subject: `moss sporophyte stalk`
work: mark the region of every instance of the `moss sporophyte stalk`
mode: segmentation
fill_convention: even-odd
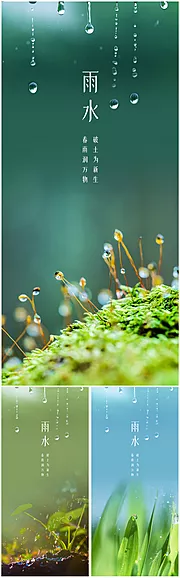
[[[100,310],[92,301],[90,292],[86,285],[86,279],[82,276],[78,284],[69,282],[62,271],[56,271],[54,277],[60,284],[63,301],[59,309],[60,314],[66,319],[66,326],[59,335],[48,335],[36,310],[35,298],[40,292],[39,286],[33,289],[31,298],[24,294],[19,295],[20,302],[29,301],[34,315],[25,314],[25,326],[16,341],[10,336],[5,326],[6,320],[3,320],[3,331],[12,341],[11,346],[4,351],[3,358],[3,385],[171,385],[178,385],[178,286],[179,268],[174,266],[172,285],[168,286],[164,284],[161,274],[164,238],[160,233],[156,237],[156,243],[159,248],[159,260],[157,264],[153,261],[146,266],[144,264],[142,237],[139,237],[140,266],[137,268],[131,255],[123,240],[123,233],[116,229],[114,235],[117,245],[119,266],[112,244],[105,243],[102,257],[109,270],[109,288],[101,290],[98,296],[98,301],[103,306]],[[137,276],[137,283],[133,288],[129,286],[127,274],[123,262],[123,250]],[[12,357],[7,361],[8,357],[16,346],[24,357],[23,362],[16,367]],[[32,341],[31,353],[24,352],[19,342],[26,333],[26,340]],[[72,305],[81,319],[72,323]],[[120,274],[124,279],[124,284],[120,282],[118,275],[118,265],[120,269]],[[23,310],[18,307],[18,316],[22,317]],[[115,299],[113,295],[113,283],[115,290]],[[37,347],[36,336],[39,341]]]

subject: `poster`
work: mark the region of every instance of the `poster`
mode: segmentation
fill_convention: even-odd
[[[1,549],[2,575],[83,576],[178,576],[178,539],[179,519],[178,496],[179,417],[178,402],[178,327],[179,323],[178,208],[178,79],[179,3],[175,1],[64,1],[1,0],[2,54],[2,291],[2,374],[1,397],[2,435],[2,531]]]
[[[178,385],[178,285],[179,271],[177,262],[178,114],[178,2],[35,2],[2,1],[3,76],[3,296],[3,382],[5,386],[58,385],[150,385]]]

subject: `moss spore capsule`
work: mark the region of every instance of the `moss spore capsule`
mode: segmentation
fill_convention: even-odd
[[[116,229],[115,228],[114,235],[114,239],[119,242],[121,242],[123,239],[123,234],[120,230]]]
[[[156,242],[158,245],[162,245],[164,242],[164,236],[162,234],[158,234],[156,237]]]
[[[40,291],[40,287],[35,287],[32,292],[32,295],[36,296],[39,295]]]
[[[22,302],[26,302],[28,298],[29,297],[25,294],[22,294],[18,296],[19,301]]]

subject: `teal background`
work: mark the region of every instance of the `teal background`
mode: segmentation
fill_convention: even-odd
[[[48,403],[43,403],[43,388],[35,387],[30,395],[28,387],[21,387],[17,389],[5,387],[2,390],[2,533],[3,539],[13,540],[18,534],[21,527],[35,527],[37,532],[41,530],[41,526],[31,520],[24,514],[12,517],[12,513],[19,505],[30,503],[34,506],[29,512],[46,524],[46,516],[60,510],[60,501],[64,498],[72,502],[72,495],[76,498],[88,497],[88,389],[70,388],[68,392],[69,404],[69,426],[65,425],[66,388],[61,387],[59,395],[59,430],[60,440],[55,442],[56,428],[56,387],[45,388]],[[49,453],[49,460],[50,468],[49,477],[41,477],[41,453]],[[45,434],[41,432],[41,421],[50,421],[50,432],[46,434],[49,439],[49,446],[45,447],[40,444]],[[18,395],[19,403],[19,419],[15,420],[15,403],[16,395]],[[65,431],[69,431],[69,439],[64,437]],[[18,424],[20,432],[15,434],[15,428]],[[68,485],[69,491],[64,491]],[[79,507],[74,502],[73,507]]]
[[[100,387],[92,387],[92,503],[92,519],[93,525],[100,516],[111,494],[119,484],[123,484],[133,492],[134,498],[141,501],[143,494],[147,511],[149,517],[157,492],[159,504],[164,505],[169,504],[168,508],[172,511],[172,502],[178,509],[178,388],[158,387],[159,424],[156,426],[156,387],[149,388],[149,419],[148,432],[146,429],[147,387],[135,387],[135,394],[138,403],[133,404],[134,392],[134,387],[123,387],[121,394],[118,387],[111,387],[107,389]],[[139,476],[131,477],[131,452],[139,454]],[[139,433],[131,433],[131,424],[130,423],[139,421]],[[106,395],[108,402],[108,420],[105,419],[105,405]],[[138,440],[139,446],[134,447],[131,444],[134,434]],[[159,437],[155,438],[155,432],[159,432]],[[149,440],[145,440],[145,435],[149,435]],[[108,425],[109,433],[104,431]],[[136,457],[133,461],[136,465]],[[136,467],[133,468],[136,474]]]
[[[17,295],[26,292],[30,295],[33,287],[38,285],[42,288],[37,304],[38,312],[50,333],[58,332],[63,323],[57,311],[60,300],[59,286],[53,276],[56,270],[62,270],[69,281],[78,281],[82,275],[86,277],[95,302],[100,289],[108,286],[108,271],[101,257],[104,241],[113,241],[113,232],[116,227],[123,231],[125,241],[139,266],[138,237],[143,235],[145,262],[158,259],[158,248],[154,240],[157,233],[163,233],[165,238],[162,274],[166,283],[171,283],[173,266],[177,264],[177,118],[178,2],[169,2],[168,10],[161,10],[159,2],[139,2],[138,14],[133,16],[133,3],[121,2],[119,14],[119,60],[117,90],[111,88],[112,81],[111,62],[113,54],[114,2],[92,2],[92,20],[96,30],[91,36],[84,32],[86,21],[86,2],[66,2],[64,16],[57,15],[57,2],[37,2],[32,13],[28,2],[3,2],[3,228],[3,311],[7,317],[7,328],[13,336],[18,334],[17,325],[13,319],[13,311],[18,304]],[[99,135],[99,184],[81,184],[81,144],[84,134],[89,137]],[[98,104],[99,120],[91,123],[82,119],[89,95],[82,93],[82,70],[99,70],[99,90],[92,100]],[[133,49],[132,40],[133,24],[136,20],[138,36],[138,79],[131,78]],[[35,51],[37,66],[30,67],[31,17],[33,13],[35,28]],[[129,284],[136,282],[133,270],[124,258]],[[129,95],[136,90],[141,98],[135,107],[130,104]],[[28,92],[29,81],[38,82],[38,91],[34,96]],[[118,98],[121,106],[116,110],[109,109],[109,100],[114,97]]]

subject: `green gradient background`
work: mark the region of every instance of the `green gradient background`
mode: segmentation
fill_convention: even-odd
[[[87,497],[88,493],[88,387],[82,391],[78,388],[71,388],[68,393],[69,403],[69,428],[65,424],[66,388],[60,388],[59,397],[59,429],[60,441],[53,440],[56,434],[55,424],[56,420],[56,388],[46,388],[47,403],[43,404],[43,388],[33,388],[33,393],[29,394],[28,387],[16,389],[4,387],[2,391],[2,512],[3,519],[2,524],[3,539],[13,540],[22,527],[30,527],[34,523],[23,514],[17,517],[11,517],[11,513],[21,504],[32,503],[33,507],[29,512],[46,524],[46,515],[61,509],[56,501],[67,496],[69,500],[71,495],[61,492],[67,480],[70,482],[70,487],[77,488],[77,497]],[[40,466],[41,452],[49,453],[50,472],[48,478],[40,476]],[[45,420],[50,421],[49,446],[47,450],[40,444],[45,434],[41,434],[41,423]],[[18,422],[15,418],[15,405],[16,393],[19,398],[19,416],[18,425],[20,429],[19,433],[14,433]],[[69,438],[65,440],[64,433],[69,430]],[[41,526],[37,522],[35,526],[37,531],[41,530]]]
[[[90,36],[84,33],[86,21],[86,2],[67,3],[64,17],[57,14],[55,2],[37,2],[33,14],[28,2],[3,2],[3,204],[4,260],[3,268],[4,312],[7,316],[7,328],[13,335],[17,334],[17,327],[13,318],[13,310],[18,304],[17,295],[22,292],[30,293],[33,286],[40,285],[41,291],[37,304],[38,312],[51,333],[58,332],[61,325],[58,309],[60,299],[59,286],[53,277],[54,271],[60,269],[70,281],[78,281],[81,275],[86,276],[94,299],[101,288],[108,285],[107,269],[101,257],[104,241],[112,242],[114,227],[120,228],[124,233],[124,239],[138,264],[139,260],[137,242],[138,236],[143,234],[145,261],[158,260],[158,248],[154,241],[158,231],[165,236],[163,274],[166,282],[171,283],[173,266],[177,264],[177,65],[178,43],[178,2],[169,2],[168,10],[162,10],[158,2],[140,2],[137,16],[133,16],[133,3],[120,2],[119,21],[119,68],[117,90],[112,89],[111,63],[113,52],[114,2],[92,2],[92,16],[95,32]],[[81,142],[84,134],[90,137],[97,134],[99,138],[99,184],[81,184]],[[91,123],[82,119],[89,95],[82,93],[82,70],[99,70],[99,90],[92,100],[98,104],[99,120]],[[135,18],[137,23],[138,41],[138,79],[132,79],[131,74],[133,50],[132,35]],[[33,69],[30,65],[30,54],[31,18],[34,14],[36,44],[35,48],[37,64]],[[129,94],[136,90],[140,96],[138,106],[129,104]],[[32,96],[28,91],[29,80],[38,82],[38,93]],[[116,96],[120,102],[118,110],[110,111],[109,100]],[[125,259],[129,283],[135,283],[134,273]],[[160,25],[154,26],[158,19]]]

